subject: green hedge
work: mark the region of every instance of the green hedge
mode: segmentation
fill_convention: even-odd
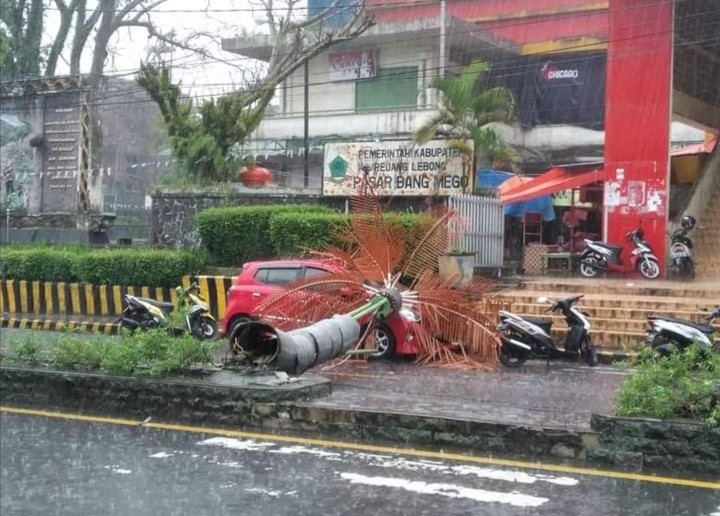
[[[282,213],[271,216],[269,227],[269,237],[275,257],[296,257],[304,255],[308,249],[321,250],[325,245],[337,243],[333,237],[333,231],[345,225],[347,217],[341,214],[315,213]]]
[[[294,257],[304,255],[308,249],[320,250],[327,244],[337,244],[332,234],[343,225],[347,223],[347,216],[338,214],[286,213],[272,216],[270,222],[270,237],[276,257]],[[432,223],[432,219],[427,216],[410,214],[388,213],[384,217],[390,227],[403,227],[407,238],[406,245],[411,245],[415,242],[428,230]]]
[[[208,251],[210,261],[213,265],[236,266],[250,260],[273,258],[275,254],[269,234],[271,216],[288,213],[334,213],[331,209],[318,205],[259,205],[235,207],[213,208],[200,212],[197,217],[197,224],[202,240]]]
[[[20,247],[4,247],[0,253],[0,278],[5,279],[36,281],[77,282],[116,285],[143,285],[157,287],[172,287],[180,284],[182,276],[199,273],[204,266],[205,260],[204,254],[144,248],[110,249],[39,247]]]

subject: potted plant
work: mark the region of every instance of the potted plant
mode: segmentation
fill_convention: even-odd
[[[472,279],[474,275],[475,257],[475,253],[467,251],[459,247],[454,247],[445,255],[438,256],[439,275],[445,280],[454,282],[458,286],[468,284]]]

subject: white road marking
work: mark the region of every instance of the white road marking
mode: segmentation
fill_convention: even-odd
[[[269,450],[268,449],[269,453],[286,454],[311,454],[319,457],[328,458],[340,458],[342,454],[334,452],[328,452],[320,449],[314,448],[309,448],[302,446],[288,446],[282,447],[276,450]]]
[[[214,445],[237,450],[260,451],[266,448],[275,446],[275,443],[262,443],[252,440],[243,440],[231,438],[219,437],[214,437],[202,441],[197,444],[202,445]]]
[[[171,457],[174,455],[171,453],[162,452],[158,452],[148,456],[151,458],[166,458]]]
[[[429,483],[399,478],[381,477],[373,477],[352,473],[340,473],[340,477],[353,483],[381,487],[397,488],[421,494],[436,495],[452,498],[464,498],[487,503],[500,503],[520,507],[537,507],[547,502],[548,498],[539,497],[515,493],[507,493],[464,487],[451,484],[437,483]]]
[[[132,470],[121,468],[119,466],[115,465],[106,465],[103,469],[108,469],[115,473],[126,475],[132,474]]]

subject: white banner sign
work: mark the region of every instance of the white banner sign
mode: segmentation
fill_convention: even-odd
[[[422,145],[409,141],[327,143],[324,150],[323,195],[330,196],[348,196],[357,194],[365,177],[375,192],[381,195],[398,196],[448,195],[472,192],[471,156],[464,158],[460,151],[452,146],[448,140],[435,140]],[[472,149],[472,142],[465,143]]]
[[[372,78],[376,76],[377,51],[372,50],[332,53],[328,55],[329,77],[329,81],[343,81],[367,78]]]

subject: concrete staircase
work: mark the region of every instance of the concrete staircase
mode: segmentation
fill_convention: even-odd
[[[567,327],[562,315],[551,315],[545,312],[549,305],[537,303],[537,298],[543,295],[556,299],[578,294],[586,295],[576,306],[591,316],[593,343],[606,351],[621,351],[636,347],[644,342],[647,325],[646,320],[649,315],[666,315],[700,322],[720,301],[720,281],[682,284],[670,282],[633,282],[609,279],[597,280],[548,278],[533,280],[525,280],[519,289],[504,290],[499,297],[511,303],[511,311],[516,314],[553,319],[553,332],[556,337],[564,337]]]
[[[702,278],[720,278],[720,180],[715,181],[714,190],[711,199],[706,208],[701,219],[698,222],[694,235],[690,237],[694,239],[695,247],[696,268],[698,276]],[[720,173],[716,174],[720,177]]]
[[[708,279],[720,279],[720,147],[713,152],[700,178],[693,188],[691,196],[684,210],[677,220],[679,221],[682,215],[691,215],[697,219],[697,225],[695,231],[689,235],[694,240],[695,248],[696,274],[699,278]]]

